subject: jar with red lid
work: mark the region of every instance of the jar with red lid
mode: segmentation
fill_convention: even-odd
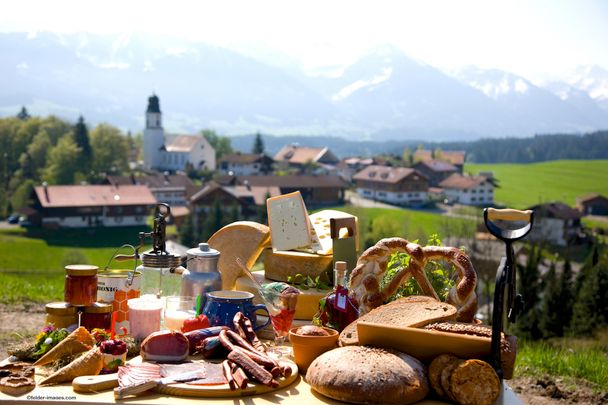
[[[65,267],[66,275],[65,274],[64,296],[64,301],[72,305],[79,306],[86,306],[91,305],[97,301],[97,277],[98,267],[93,265],[69,265]]]
[[[101,303],[97,302],[92,305],[84,307],[81,316],[81,325],[91,332],[94,328],[98,328],[106,330],[110,330],[111,328],[113,305],[110,303]]]

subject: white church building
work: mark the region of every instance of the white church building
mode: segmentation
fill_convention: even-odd
[[[146,112],[146,125],[143,136],[143,148],[144,166],[148,169],[163,171],[184,171],[189,163],[196,170],[202,169],[215,170],[216,165],[214,149],[203,135],[179,135],[165,134],[162,124],[162,114],[160,110],[159,99],[154,93],[148,100],[148,104]]]

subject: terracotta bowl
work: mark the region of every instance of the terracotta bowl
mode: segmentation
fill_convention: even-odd
[[[293,348],[294,357],[300,373],[305,374],[313,360],[325,352],[337,347],[339,335],[336,330],[326,327],[321,327],[330,334],[327,336],[300,335],[295,333],[301,326],[290,328],[289,339]]]

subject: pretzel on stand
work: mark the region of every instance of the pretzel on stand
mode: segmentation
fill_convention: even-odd
[[[401,238],[395,237],[380,240],[373,246],[367,249],[359,258],[356,265],[351,274],[349,288],[349,295],[359,304],[360,316],[379,306],[389,297],[394,294],[401,285],[411,277],[415,278],[422,291],[426,295],[439,299],[427,277],[424,269],[427,262],[431,260],[443,259],[454,265],[459,274],[455,285],[450,290],[446,301],[457,308],[457,320],[463,322],[472,322],[477,309],[477,298],[475,292],[477,277],[476,273],[469,258],[460,250],[452,247],[430,246],[424,247]],[[407,253],[410,257],[409,265],[398,272],[383,290],[380,289],[380,283],[387,269],[387,264],[390,256],[395,253]]]

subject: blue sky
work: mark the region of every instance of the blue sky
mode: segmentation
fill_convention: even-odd
[[[34,31],[111,33],[146,32],[167,34],[251,52],[282,53],[297,61],[307,70],[347,64],[378,44],[391,42],[412,57],[443,69],[453,69],[468,65],[505,70],[538,80],[559,78],[578,65],[598,65],[608,70],[608,2],[591,0],[573,1],[446,1],[440,0],[418,1],[355,0],[257,1],[116,1],[34,1],[22,0],[3,3],[0,19],[0,31]]]

